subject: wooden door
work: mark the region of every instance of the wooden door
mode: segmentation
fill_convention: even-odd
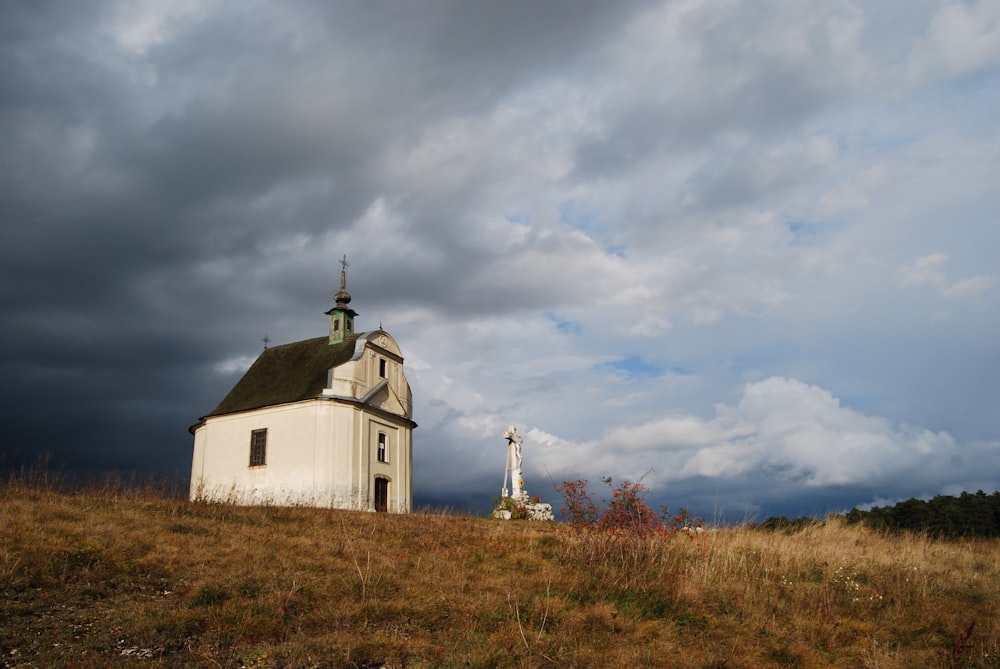
[[[388,493],[389,481],[384,478],[375,478],[375,510],[378,512],[388,512]]]

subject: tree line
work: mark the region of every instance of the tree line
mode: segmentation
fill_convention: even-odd
[[[983,537],[1000,537],[1000,491],[987,494],[980,490],[974,493],[963,492],[958,496],[938,495],[928,500],[912,498],[891,506],[881,507],[876,506],[866,511],[855,508],[841,516],[848,524],[862,524],[875,529],[890,531],[910,531],[923,533],[936,538]],[[791,520],[783,516],[769,518],[755,526],[761,529],[795,531],[817,522],[815,519],[804,517]]]

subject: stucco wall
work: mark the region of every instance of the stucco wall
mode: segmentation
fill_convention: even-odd
[[[373,482],[376,475],[390,480],[388,505],[390,511],[405,512],[411,509],[412,446],[410,429],[389,417],[373,416],[356,405],[324,399],[267,408],[252,412],[208,418],[205,423],[196,429],[190,493],[191,499],[244,504],[307,505],[351,509],[374,510]],[[250,467],[250,445],[252,431],[267,428],[266,465]],[[387,435],[387,462],[378,462],[378,435],[380,431]]]

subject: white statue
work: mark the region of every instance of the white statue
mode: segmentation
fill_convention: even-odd
[[[521,473],[522,458],[521,453],[521,445],[523,441],[522,437],[517,433],[515,426],[511,425],[508,430],[503,434],[504,438],[508,440],[508,458],[507,467],[505,473],[504,486],[502,492],[502,496],[517,499],[523,496],[523,483]],[[511,482],[511,490],[509,495],[506,485],[508,472],[510,474]]]
[[[543,521],[554,521],[551,505],[542,503],[536,498],[532,501],[525,490],[522,478],[522,456],[521,451],[522,437],[518,434],[515,426],[511,425],[504,435],[508,442],[507,464],[502,492],[502,498],[509,498],[514,501],[514,505],[500,503],[494,511],[494,517],[509,520],[513,517],[513,512],[517,511],[520,515],[515,517]],[[507,476],[509,472],[511,482],[511,490],[507,489]]]

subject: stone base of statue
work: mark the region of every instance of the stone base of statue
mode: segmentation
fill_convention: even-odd
[[[493,512],[493,517],[504,520],[519,519],[550,521],[555,519],[551,504],[543,503],[537,498],[533,498],[523,491],[517,498],[505,495],[499,498],[496,507]]]
[[[529,515],[529,520],[550,521],[554,521],[555,520],[551,505],[547,503],[526,504]]]

